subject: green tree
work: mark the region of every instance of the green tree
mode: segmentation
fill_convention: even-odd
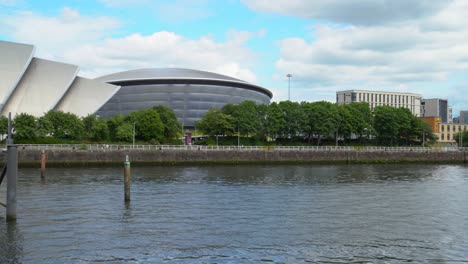
[[[44,115],[42,122],[47,123],[51,130],[49,133],[53,137],[61,139],[79,139],[83,136],[84,132],[84,125],[80,118],[74,114],[61,112],[61,111],[52,110]]]
[[[132,142],[133,140],[133,124],[127,123],[121,123],[115,130],[114,140],[115,140],[126,142]]]
[[[280,135],[281,131],[285,131],[284,127],[286,127],[286,121],[283,111],[276,101],[267,106],[265,124],[265,128],[267,132],[267,135],[272,138],[275,139]]]
[[[369,107],[369,104],[365,102],[354,102],[350,104],[346,104],[346,107],[350,113],[353,118],[351,119],[352,131],[355,135],[357,135],[360,141],[362,141],[363,135],[368,136],[374,134],[373,125],[373,118],[372,113]]]
[[[25,113],[21,113],[21,114],[16,115],[13,121],[14,133],[15,138],[21,140],[26,140],[35,139],[37,136],[36,132],[37,130],[37,121],[35,117],[31,115]]]
[[[306,121],[306,116],[304,110],[300,104],[296,102],[286,101],[281,101],[278,105],[281,111],[281,120],[282,118],[281,126],[279,130],[279,134],[283,137],[287,137],[292,138],[292,137],[300,135],[304,129],[304,125]]]
[[[109,130],[106,122],[102,117],[95,119],[91,127],[91,138],[96,141],[104,141],[109,139]]]
[[[462,147],[468,147],[468,131],[462,131],[454,135],[454,138],[457,143],[458,146],[460,146],[460,140],[461,138],[461,143]]]
[[[339,115],[336,105],[329,102],[322,101],[320,102],[311,102],[313,103],[303,102],[301,105],[305,114],[305,125],[303,126],[303,130],[308,137],[310,143],[312,136],[317,136],[317,145],[320,145],[320,142],[323,137],[331,136],[335,135],[338,129]]]
[[[108,140],[109,138],[109,131],[107,123],[102,117],[97,117],[93,115],[89,115],[85,117],[82,120],[84,127],[84,134],[86,138],[91,140],[100,141]]]
[[[182,132],[182,125],[178,120],[174,111],[170,108],[160,105],[154,107],[153,108],[159,115],[164,127],[164,137],[166,140],[173,139],[177,138]]]
[[[109,131],[109,136],[111,140],[120,140],[122,139],[117,136],[118,128],[121,126],[125,123],[125,116],[120,114],[112,117],[111,117],[107,120],[107,124]],[[133,132],[133,124],[132,126],[132,134]]]
[[[2,135],[2,138],[0,139],[3,139],[3,135],[6,135],[8,131],[7,132],[8,128],[8,118],[4,116],[0,116],[0,135]]]
[[[205,134],[210,136],[223,135],[230,135],[234,134],[235,130],[235,125],[234,127],[235,120],[232,116],[223,113],[220,109],[213,107],[208,110],[208,112],[204,115],[202,119],[196,123],[196,127]]]
[[[160,118],[159,114],[153,109],[146,109],[137,111],[131,113],[127,116],[126,121],[131,124],[135,124],[136,134],[136,138],[147,141],[152,141],[156,140],[162,142],[164,138],[164,127]]]
[[[237,124],[233,124],[240,130],[241,135],[247,135],[245,136],[255,135],[260,132],[260,125],[261,123],[258,111],[257,110],[258,108],[256,103],[252,101],[244,101],[238,105],[237,116],[233,116],[236,120]]]

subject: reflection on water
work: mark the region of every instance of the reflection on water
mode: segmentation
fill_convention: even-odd
[[[0,213],[0,263],[70,262],[153,263],[207,262],[212,263],[255,263],[260,262],[311,263],[461,263],[468,260],[468,169],[462,166],[382,165],[314,166],[228,166],[194,167],[132,167],[132,202],[123,202],[123,170],[118,168],[67,169],[49,169],[45,180],[41,180],[39,170],[21,169],[18,185],[18,219],[16,223],[4,223],[4,212]],[[0,197],[4,197],[6,187],[0,186]]]

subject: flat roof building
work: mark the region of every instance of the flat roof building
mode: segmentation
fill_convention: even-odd
[[[436,98],[432,99],[422,99],[421,104],[421,117],[440,117],[442,123],[452,123],[452,112],[451,108],[448,104],[448,99],[443,99]]]
[[[459,122],[461,124],[468,124],[468,111],[460,111]]]
[[[345,91],[340,91],[336,92],[336,100],[337,104],[346,104],[354,102],[365,102],[369,103],[369,106],[372,112],[377,106],[389,106],[397,108],[401,107],[406,108],[410,110],[412,114],[419,117],[421,110],[421,95],[412,93],[390,92],[380,91],[358,90],[347,90]]]

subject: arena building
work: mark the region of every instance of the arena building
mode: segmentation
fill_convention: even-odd
[[[162,105],[172,108],[175,112],[180,122],[187,128],[193,127],[211,107],[221,107],[229,103],[237,104],[247,100],[253,101],[259,104],[268,104],[273,94],[267,89],[230,77],[214,73],[196,70],[171,68],[134,70],[116,73],[93,79],[88,79],[78,76],[79,66],[42,59],[34,57],[35,47],[32,45],[0,41],[0,114],[7,115],[10,111],[13,116],[20,113],[26,113],[39,117],[51,110],[57,110],[74,113],[79,116],[94,114],[107,118],[119,114],[124,114],[158,105]]]
[[[108,117],[120,114],[127,114],[134,111],[159,105],[164,105],[174,110],[179,120],[186,127],[194,127],[195,123],[212,107],[221,107],[229,103],[237,104],[247,100],[253,101],[259,104],[268,104],[273,94],[267,89],[231,77],[209,72],[188,69],[166,68],[158,69],[146,69],[134,70],[112,74],[100,77],[95,80],[119,86],[122,88],[105,104],[96,112],[97,115]]]

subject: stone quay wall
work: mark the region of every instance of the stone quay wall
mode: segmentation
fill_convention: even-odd
[[[425,152],[401,151],[389,151],[381,150],[377,151],[355,150],[346,151],[342,150],[322,150],[318,151],[302,150],[273,150],[269,149],[253,150],[238,149],[234,150],[206,150],[194,148],[187,150],[176,149],[172,150],[163,149],[149,150],[79,150],[75,149],[69,150],[44,150],[47,156],[47,165],[90,165],[121,164],[128,155],[130,161],[134,164],[227,164],[245,163],[243,164],[268,163],[272,164],[279,163],[363,163],[398,163],[409,162],[432,163],[466,163],[466,150],[452,151],[429,151]],[[18,148],[18,160],[20,165],[40,166],[41,150]]]

